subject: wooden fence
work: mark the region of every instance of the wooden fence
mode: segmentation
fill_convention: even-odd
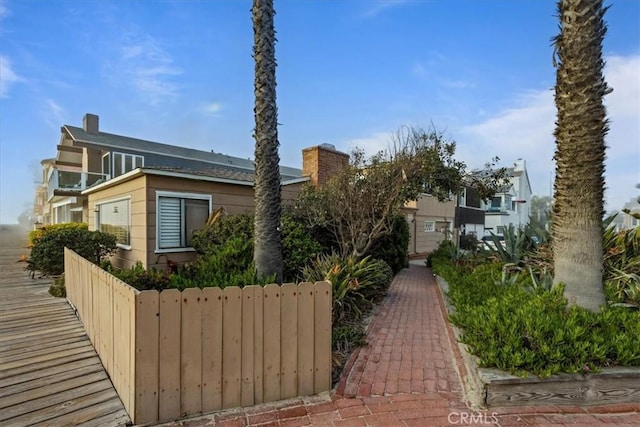
[[[327,391],[331,389],[331,286],[328,282],[259,286],[215,288],[155,291],[138,291],[68,249],[65,249],[65,282],[69,301],[73,304],[127,411],[135,424],[176,419],[233,407],[246,406]]]

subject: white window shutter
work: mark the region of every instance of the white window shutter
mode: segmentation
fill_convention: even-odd
[[[180,199],[174,198],[160,197],[158,209],[159,209],[159,248],[177,248],[181,247],[181,204]]]

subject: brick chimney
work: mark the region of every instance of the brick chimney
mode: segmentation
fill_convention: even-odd
[[[85,132],[93,134],[97,134],[99,131],[99,116],[94,114],[86,113],[83,118],[83,128]]]
[[[317,187],[323,185],[335,174],[348,165],[349,161],[349,155],[345,153],[336,150],[335,146],[328,144],[321,144],[321,145],[303,149],[303,170],[302,174],[310,177],[311,184]]]

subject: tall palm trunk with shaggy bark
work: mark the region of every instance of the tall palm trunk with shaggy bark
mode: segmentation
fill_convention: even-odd
[[[606,32],[606,26],[603,18],[606,11],[601,0],[561,0],[557,3],[560,21],[560,34],[555,38],[556,72],[555,102],[557,107],[557,117],[555,133],[556,147],[555,155],[556,175],[554,187],[555,201],[553,216],[553,253],[555,274],[554,283],[565,283],[565,295],[570,303],[596,312],[605,302],[603,287],[603,212],[605,141],[609,126],[602,98],[610,92],[603,75],[602,42]]]
[[[257,271],[260,276],[276,275],[276,281],[281,282],[283,268],[280,224],[281,212],[281,200],[277,126],[275,41],[274,18],[275,14],[273,0],[253,0],[252,17],[254,33],[254,41],[255,81],[254,85],[255,101],[254,113],[255,117],[255,202],[256,206],[255,217],[255,226],[254,259]]]

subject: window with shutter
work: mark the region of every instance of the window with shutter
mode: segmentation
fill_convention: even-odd
[[[192,245],[192,236],[194,231],[201,229],[205,226],[211,210],[211,196],[185,193],[157,192],[157,222],[158,226],[157,235],[157,250],[162,251],[170,251],[175,250],[190,249]]]
[[[181,206],[180,199],[165,197],[160,197],[158,206],[159,216],[159,248],[163,249],[178,248],[182,246],[181,241]]]

